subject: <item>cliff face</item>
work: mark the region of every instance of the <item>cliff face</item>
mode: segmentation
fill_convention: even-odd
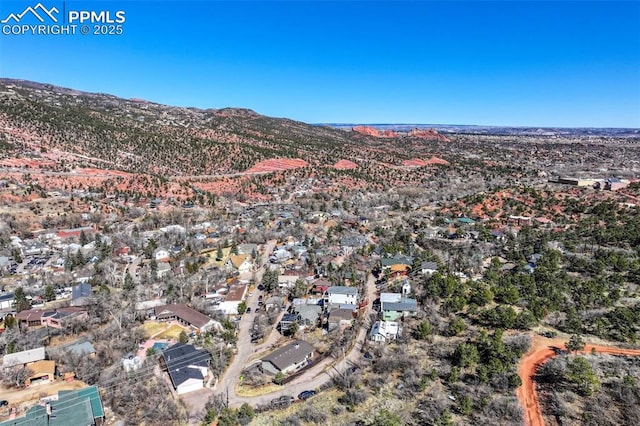
[[[440,134],[434,129],[415,129],[409,131],[408,136],[411,137],[426,139],[438,140],[446,142],[450,141],[448,138]]]
[[[384,130],[380,131],[372,127],[368,126],[356,126],[351,129],[355,132],[375,137],[380,137],[391,138],[396,137],[399,135],[392,130]]]

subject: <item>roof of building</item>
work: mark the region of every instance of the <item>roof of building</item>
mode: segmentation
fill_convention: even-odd
[[[88,425],[95,424],[95,419],[104,417],[104,411],[97,387],[93,386],[82,389],[74,390],[59,391],[57,400],[52,400],[48,402],[52,410],[53,416],[47,416],[46,406],[40,405],[36,405],[30,408],[24,417],[19,417],[0,423],[0,426],[15,426],[28,424],[30,426],[56,426],[79,425]]]
[[[302,362],[308,355],[313,353],[315,349],[311,345],[304,341],[300,340],[296,340],[285,346],[271,353],[261,360],[272,363],[278,370],[283,370],[292,365]]]
[[[426,261],[422,263],[421,268],[421,269],[436,270],[438,269],[438,265],[437,262],[430,261]]]
[[[0,301],[13,300],[14,298],[14,293],[1,293],[0,296]]]
[[[3,366],[6,367],[17,365],[25,364],[45,359],[45,350],[44,346],[28,350],[5,355],[3,359]]]
[[[164,350],[162,356],[165,361],[172,383],[175,388],[190,379],[204,379],[201,371],[197,368],[191,368],[191,366],[208,367],[211,356],[209,352],[203,349],[196,349],[192,344],[186,344],[178,343]]]
[[[49,374],[52,375],[55,373],[55,361],[47,360],[39,360],[28,365],[28,369],[29,369],[33,372],[32,377],[37,377]]]
[[[327,289],[327,293],[330,294],[351,295],[357,295],[358,291],[357,287],[337,286],[332,286]]]
[[[227,294],[224,301],[240,301],[244,298],[245,292],[246,294],[247,285],[243,284],[235,284],[230,286]]]
[[[349,321],[353,319],[354,317],[354,311],[349,309],[340,308],[336,308],[336,309],[331,310],[329,314],[329,320],[333,322],[336,321]]]
[[[376,321],[374,324],[370,333],[370,336],[374,336],[379,334],[387,338],[393,336],[397,336],[399,329],[399,323],[391,321]]]
[[[202,328],[212,321],[211,318],[184,304],[169,304],[167,305],[159,306],[154,308],[155,316],[160,319],[167,318],[174,316],[191,325],[198,328]]]
[[[28,321],[26,322],[35,321],[40,321],[43,315],[48,312],[43,310],[35,309],[29,309],[18,312],[15,316],[16,320],[21,321]],[[54,310],[49,312],[55,312]]]
[[[403,296],[399,293],[381,293],[380,296],[380,302],[383,303],[395,302],[399,302],[402,297]]]
[[[413,258],[408,256],[401,255],[397,255],[393,257],[385,258],[381,259],[381,263],[382,267],[386,267],[397,264],[401,264],[409,266],[413,266]]]
[[[407,311],[412,312],[417,311],[417,301],[413,299],[402,299],[398,302],[383,302],[381,307],[383,311],[393,311],[402,312]]]
[[[238,255],[233,255],[229,256],[229,261],[232,263],[233,267],[238,268],[250,257],[248,254],[240,254]]]
[[[72,299],[76,299],[84,297],[90,297],[92,294],[92,288],[90,284],[86,283],[82,283],[72,287]]]

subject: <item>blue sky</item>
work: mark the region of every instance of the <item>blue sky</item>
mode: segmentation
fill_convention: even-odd
[[[66,1],[66,10],[123,10],[127,13],[122,36],[85,35],[63,36],[0,35],[0,75],[176,105],[215,108],[230,106],[251,108],[260,113],[315,123],[417,123],[586,127],[640,127],[640,2],[473,1],[349,2],[255,1],[83,1]],[[1,0],[0,19],[38,2]],[[61,8],[62,1],[41,0],[44,6]]]

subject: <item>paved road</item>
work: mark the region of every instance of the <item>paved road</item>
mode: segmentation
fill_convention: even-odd
[[[357,334],[354,346],[344,359],[336,359],[329,357],[312,367],[304,373],[275,392],[255,397],[244,397],[236,394],[236,387],[239,382],[239,376],[252,355],[265,350],[275,342],[272,336],[280,336],[276,331],[272,332],[267,341],[260,345],[251,345],[250,340],[250,335],[249,331],[252,320],[251,315],[244,315],[238,337],[238,353],[230,366],[218,382],[215,390],[226,395],[228,391],[229,406],[238,407],[244,403],[254,406],[268,404],[272,399],[284,395],[296,396],[304,390],[315,389],[320,387],[332,379],[333,375],[340,374],[351,366],[359,363],[362,358],[361,348],[368,331],[365,327],[361,327]],[[366,283],[368,304],[365,310],[364,319],[372,313],[372,304],[376,294],[375,278],[370,274]],[[257,304],[256,294],[251,302]]]

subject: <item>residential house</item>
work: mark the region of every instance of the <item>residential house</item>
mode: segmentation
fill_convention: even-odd
[[[129,352],[122,359],[122,364],[125,371],[129,372],[137,370],[142,366],[142,359],[138,356],[133,353]]]
[[[341,238],[340,243],[341,250],[344,255],[348,255],[352,253],[356,250],[363,247],[367,244],[367,238],[361,235],[349,235]]]
[[[226,315],[238,315],[238,308],[241,302],[245,299],[247,292],[248,286],[245,284],[232,284],[229,288],[227,293],[223,302],[218,305],[218,309]]]
[[[44,346],[24,351],[4,355],[3,362],[3,367],[11,367],[21,365],[23,366],[36,361],[44,360],[46,355]]]
[[[249,255],[253,257],[254,253],[257,254],[258,252],[258,248],[257,244],[254,244],[247,243],[243,244],[239,244],[238,247],[238,252],[241,256],[243,254]]]
[[[16,426],[20,425],[39,426],[62,426],[75,425],[102,426],[104,423],[105,415],[103,406],[98,389],[95,385],[90,387],[74,390],[63,390],[59,391],[57,397],[49,398],[46,403],[36,405],[28,409],[25,416],[12,419],[0,422],[0,426]]]
[[[72,295],[71,306],[81,306],[89,304],[90,300],[92,296],[93,292],[91,285],[87,283],[82,283],[72,287]]]
[[[83,233],[88,237],[94,234],[95,230],[91,227],[78,227],[80,228],[67,229],[58,231],[56,235],[58,238],[63,239],[76,238],[80,238],[81,234]]]
[[[161,262],[157,264],[156,275],[159,279],[169,274],[172,270],[170,264],[167,262]]]
[[[170,377],[174,389],[178,394],[182,394],[198,390],[204,387],[205,380],[209,375],[209,365],[211,357],[210,353],[204,349],[198,350],[193,345],[178,343],[166,349],[161,356],[162,361]]]
[[[328,288],[324,294],[325,305],[342,305],[346,304],[355,305],[358,303],[358,289],[355,287],[337,286],[333,286]]]
[[[376,321],[373,326],[369,335],[369,340],[375,342],[388,342],[397,339],[401,334],[401,327],[398,322],[388,321]]]
[[[155,319],[162,321],[175,321],[188,326],[200,332],[204,332],[214,327],[219,328],[221,325],[209,317],[188,306],[185,304],[170,304],[166,305],[154,307]]]
[[[162,248],[158,248],[154,250],[153,254],[153,258],[154,258],[156,262],[169,262],[170,258],[170,252],[166,249]]]
[[[296,282],[301,277],[297,274],[286,273],[278,276],[278,284],[279,288],[284,289],[290,289],[294,287]]]
[[[284,314],[282,318],[279,323],[280,332],[283,334],[290,331],[294,324],[299,325],[301,321],[300,315],[296,314]]]
[[[421,273],[427,275],[431,275],[438,271],[438,265],[436,262],[430,261],[426,261],[421,264]]]
[[[78,320],[83,321],[87,321],[89,318],[87,311],[78,307],[66,307],[64,308],[59,308],[52,310],[43,311],[41,320],[41,324],[45,326],[59,329],[63,329],[68,325],[70,321]]]
[[[31,309],[27,310],[24,310],[16,314],[15,317],[19,325],[28,327],[33,326],[38,326],[42,324],[42,318],[44,311],[36,309]]]
[[[0,309],[11,309],[15,303],[14,293],[0,293]]]
[[[327,328],[330,332],[343,326],[350,326],[353,322],[356,315],[355,305],[342,305],[342,306],[329,310],[327,321]]]
[[[417,314],[417,302],[415,299],[403,298],[401,294],[395,293],[382,293],[380,299],[381,305],[382,319],[386,321],[394,321],[400,318],[408,316],[413,316]]]
[[[47,360],[41,360],[31,363],[27,364],[25,367],[32,371],[32,375],[25,380],[25,386],[30,386],[30,384],[47,382],[51,383],[54,381],[56,368],[55,365],[55,361]]]
[[[319,319],[322,312],[322,307],[318,304],[303,304],[295,306],[295,312],[299,315],[301,324],[307,326],[313,326],[317,325]]]
[[[384,271],[392,268],[392,273],[395,265],[396,269],[400,266],[404,266],[403,270],[411,269],[413,266],[413,258],[408,256],[398,254],[392,257],[386,257],[381,259],[381,269]]]
[[[274,374],[281,372],[285,374],[295,371],[307,365],[313,356],[315,350],[311,345],[304,341],[300,340],[296,340],[262,358],[262,369]]]
[[[238,255],[231,255],[225,264],[228,268],[232,268],[236,270],[241,274],[248,273],[252,271],[254,267],[254,265],[250,255],[244,254],[240,254]]]

